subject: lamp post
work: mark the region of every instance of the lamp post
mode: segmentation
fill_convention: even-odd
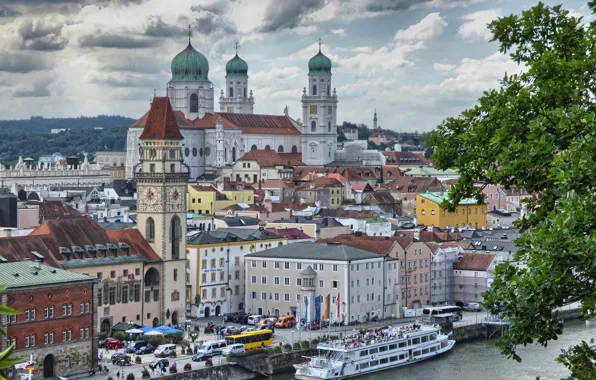
[[[295,331],[292,330],[291,332],[292,342],[292,348],[293,350],[294,342],[294,335]]]

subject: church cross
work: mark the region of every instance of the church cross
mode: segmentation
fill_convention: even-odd
[[[189,23],[188,30],[189,44],[191,43],[191,26]]]

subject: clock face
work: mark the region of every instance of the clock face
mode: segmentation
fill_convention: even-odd
[[[184,194],[183,189],[176,187],[172,188],[168,191],[168,203],[173,206],[182,206]]]
[[[311,105],[310,108],[310,114],[317,114],[317,106],[315,105]]]
[[[157,203],[158,199],[157,198],[157,194],[155,189],[151,187],[150,187],[146,189],[144,193],[144,197],[145,203],[150,204],[152,205]]]

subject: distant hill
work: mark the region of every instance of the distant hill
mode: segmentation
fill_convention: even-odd
[[[15,120],[0,120],[0,133],[19,132],[35,132],[50,133],[51,129],[69,129],[73,130],[92,129],[100,127],[104,128],[119,127],[127,127],[134,123],[135,119],[115,115],[111,116],[105,115],[100,115],[95,117],[61,118],[44,118],[40,116],[34,116],[29,119]]]

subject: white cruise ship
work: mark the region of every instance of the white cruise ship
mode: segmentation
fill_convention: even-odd
[[[401,327],[390,327],[384,330],[362,330],[357,335],[338,340],[318,344],[319,355],[315,357],[306,357],[306,363],[294,365],[296,370],[294,378],[300,380],[327,379],[344,379],[418,362],[449,351],[453,348],[455,341],[451,339],[451,333],[447,335],[441,333],[438,327],[415,324]]]

